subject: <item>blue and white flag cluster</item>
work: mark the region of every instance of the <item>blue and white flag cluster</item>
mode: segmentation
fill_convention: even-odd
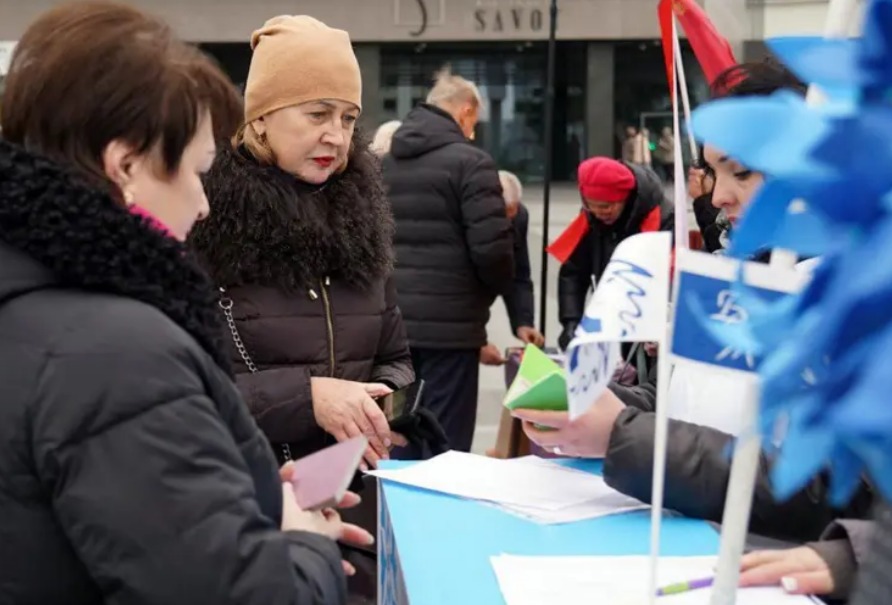
[[[870,0],[860,39],[786,38],[770,42],[773,51],[801,79],[822,89],[828,101],[816,106],[787,91],[769,97],[731,98],[709,103],[695,112],[692,125],[698,137],[766,176],[765,184],[735,231],[730,254],[743,259],[757,251],[778,248],[794,250],[802,257],[822,257],[811,282],[799,295],[763,305],[744,336],[729,329],[723,338],[741,350],[756,343],[764,355],[758,371],[762,379],[761,415],[764,435],[771,437],[781,422],[786,431],[774,470],[774,486],[780,498],[792,494],[818,472],[831,468],[833,501],[842,502],[850,496],[865,470],[886,498],[892,497],[892,278],[892,0]]]
[[[678,283],[671,351],[675,363],[691,362],[717,369],[748,373],[757,372],[765,355],[762,342],[752,336],[760,318],[765,308],[775,302],[790,299],[792,295],[800,292],[805,282],[804,275],[795,269],[775,269],[761,263],[749,262],[688,250],[678,250],[676,258],[677,279]]]

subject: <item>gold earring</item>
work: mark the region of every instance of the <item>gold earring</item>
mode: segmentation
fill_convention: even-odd
[[[134,194],[129,189],[125,189],[123,193],[124,202],[127,207],[132,207],[135,203]]]

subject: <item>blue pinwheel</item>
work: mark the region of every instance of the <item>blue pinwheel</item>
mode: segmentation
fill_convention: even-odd
[[[770,97],[725,99],[712,102],[695,111],[692,125],[697,136],[765,175],[767,180],[735,232],[729,253],[741,259],[771,248],[791,249],[801,255],[822,257],[811,282],[801,294],[773,303],[753,300],[750,324],[727,329],[716,336],[739,349],[757,349],[765,355],[759,370],[762,380],[761,414],[765,435],[773,435],[780,418],[787,428],[772,479],[779,496],[786,497],[801,487],[816,473],[830,465],[833,480],[831,496],[839,503],[849,497],[865,468],[886,498],[892,498],[892,400],[892,376],[886,360],[892,352],[892,131],[892,0],[872,0],[867,8],[862,37],[854,39],[785,38],[769,42],[774,53],[798,76],[825,91],[827,102],[814,106],[789,93],[778,93]]]

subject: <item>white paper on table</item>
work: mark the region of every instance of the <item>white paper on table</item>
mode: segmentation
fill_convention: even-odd
[[[556,511],[587,502],[602,495],[607,486],[601,477],[552,463],[548,463],[498,459],[455,451],[451,451],[402,469],[369,471],[369,474],[382,479],[461,497],[517,506]]]
[[[541,605],[546,602],[567,605],[635,605],[648,602],[644,593],[647,589],[648,556],[587,557],[583,556],[551,557],[517,556],[503,554],[490,558],[506,605]],[[678,582],[713,576],[717,557],[661,557],[658,572],[658,584],[662,586]],[[815,601],[809,597],[788,595],[779,587],[740,589],[736,605],[814,605]],[[706,588],[658,598],[659,605],[708,605],[712,589]]]
[[[524,506],[500,504],[496,506],[506,512],[540,524],[550,525],[568,523],[598,518],[606,516],[626,513],[650,508],[650,506],[616,492],[579,504],[556,510],[550,510]]]
[[[543,509],[535,507],[504,504],[493,505],[501,510],[540,524],[552,524],[569,523],[650,508],[647,504],[623,494],[607,485],[601,476],[594,475],[602,485],[597,495],[585,502],[556,510]],[[507,460],[515,464],[531,464],[543,467],[556,467],[591,477],[590,473],[561,465],[554,461],[532,455]]]

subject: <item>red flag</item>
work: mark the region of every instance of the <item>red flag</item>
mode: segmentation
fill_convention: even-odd
[[[579,214],[563,233],[546,248],[546,251],[556,258],[562,264],[566,262],[570,257],[589,230],[589,224],[586,211],[582,210]]]
[[[660,0],[658,11],[667,76],[671,92],[675,85],[673,75],[674,49],[672,33],[672,22],[673,14],[683,29],[700,66],[710,84],[724,71],[737,63],[729,43],[716,29],[703,9],[695,0]]]

